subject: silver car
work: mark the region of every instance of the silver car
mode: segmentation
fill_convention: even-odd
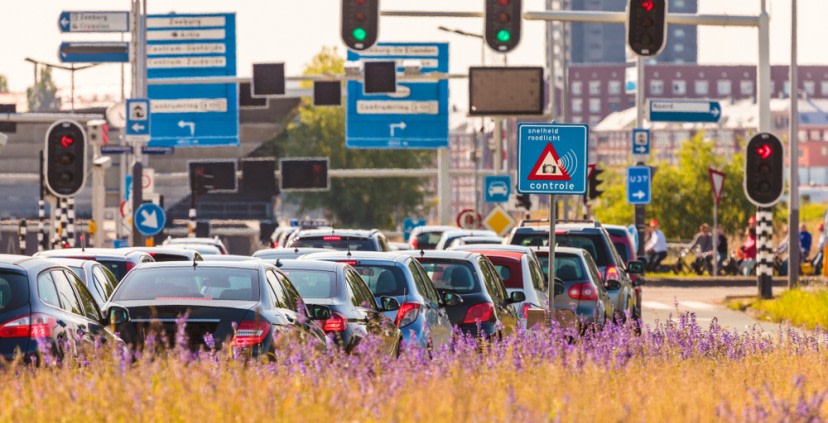
[[[555,277],[564,283],[564,293],[555,297],[555,309],[560,310],[569,309],[575,311],[579,319],[585,323],[584,328],[594,323],[599,327],[603,326],[605,322],[612,321],[614,312],[612,300],[608,292],[604,286],[600,271],[589,253],[580,248],[559,247],[555,248]]]

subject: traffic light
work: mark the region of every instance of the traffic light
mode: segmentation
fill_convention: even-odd
[[[528,194],[517,194],[516,196],[517,204],[516,202],[516,207],[521,207],[528,211],[529,210],[530,210],[532,205],[530,195]]]
[[[341,36],[344,42],[349,49],[361,51],[370,48],[376,43],[378,36],[379,8],[379,0],[342,0],[341,27]]]
[[[190,161],[188,164],[191,191],[197,195],[203,195],[209,192],[217,191],[230,192],[237,192],[238,188],[236,173],[237,173],[237,164],[236,160],[212,160],[210,161]]]
[[[83,129],[77,122],[69,120],[63,120],[54,123],[47,131],[45,141],[45,178],[46,188],[54,195],[60,197],[72,197],[84,187],[86,175],[86,164],[87,148],[86,135]]]
[[[587,193],[588,199],[592,200],[597,198],[604,192],[597,187],[604,181],[597,179],[600,174],[605,171],[596,167],[589,173],[588,182],[588,191]]]
[[[627,31],[627,41],[629,46],[638,56],[654,56],[658,54],[666,43],[666,15],[667,9],[665,0],[629,0],[627,8],[628,12]]]
[[[279,163],[281,188],[282,191],[324,191],[329,190],[328,158],[304,158],[300,159],[281,159]]]
[[[521,20],[522,0],[486,0],[485,9],[485,29],[484,33],[487,44],[494,50],[501,53],[505,53],[510,51],[516,47],[520,40],[521,34]]]
[[[744,189],[749,200],[757,206],[766,207],[774,205],[781,197],[784,187],[784,149],[779,139],[772,134],[760,133],[751,139],[747,146],[744,181]]]

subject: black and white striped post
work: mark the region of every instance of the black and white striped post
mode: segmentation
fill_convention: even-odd
[[[38,218],[37,251],[39,252],[43,251],[46,246],[45,244],[48,237],[45,226],[45,200],[42,199],[38,201]]]
[[[67,244],[67,232],[68,222],[67,201],[63,198],[59,198],[59,208],[60,212],[59,219],[59,242],[60,248],[64,248]]]
[[[757,222],[756,227],[757,242],[756,271],[759,294],[762,298],[768,299],[772,298],[772,283],[774,258],[773,245],[773,223],[772,225],[773,214],[772,209],[768,207],[758,207],[756,215]]]
[[[27,223],[25,219],[21,219],[19,223],[18,233],[19,237],[19,246],[20,254],[26,255],[27,244],[26,246],[27,231]]]
[[[75,202],[74,197],[70,197],[66,199],[67,209],[67,216],[66,235],[69,247],[75,247]]]
[[[196,208],[192,207],[189,210],[189,220],[188,233],[188,237],[192,237],[194,236],[197,225],[197,213]]]

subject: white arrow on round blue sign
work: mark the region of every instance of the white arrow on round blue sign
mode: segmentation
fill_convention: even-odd
[[[133,221],[136,228],[143,236],[154,236],[162,231],[166,222],[166,218],[164,210],[159,206],[152,203],[143,203],[136,211],[133,218]]]

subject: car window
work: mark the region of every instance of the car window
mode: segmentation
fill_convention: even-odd
[[[603,279],[596,264],[592,258],[585,254],[584,259],[586,263],[587,270],[591,280],[594,284],[598,286],[602,286]]]
[[[104,300],[107,300],[111,295],[114,290],[115,284],[114,286],[113,280],[109,278],[106,274],[106,269],[95,265],[92,272],[93,278],[96,284],[96,288],[101,290],[101,294]]]
[[[415,260],[412,261],[418,272],[423,279],[426,291],[425,293],[426,297],[436,304],[439,304],[439,296],[436,290],[433,282],[430,278],[425,270],[419,262]]]
[[[434,231],[430,232],[425,232],[421,233],[416,236],[417,243],[417,247],[425,250],[434,248],[442,237],[443,231]]]
[[[129,277],[125,278],[113,296],[113,301],[130,300],[177,300],[186,301],[201,300],[258,301],[260,297],[260,289],[259,274],[258,270],[248,269],[213,267],[199,267],[195,269],[191,266],[180,268],[137,268],[131,272]]]
[[[408,268],[413,278],[419,292],[430,301],[437,302],[432,298],[430,297],[429,293],[427,280],[423,278],[423,276],[418,270],[414,260],[413,260],[408,263]]]
[[[310,236],[295,238],[290,242],[290,248],[302,248],[306,247],[321,248],[345,251],[345,250],[358,251],[376,251],[377,248],[374,243],[370,238],[358,237],[350,237],[334,235],[328,235],[324,236]]]
[[[358,288],[362,293],[362,297],[366,299],[369,304],[371,304],[371,308],[375,309],[379,309],[379,306],[376,301],[373,294],[364,281],[360,276],[355,270],[351,270],[349,273],[354,280],[354,286]]]
[[[70,272],[66,271],[65,274],[77,293],[83,308],[84,314],[89,320],[99,321],[102,319],[95,300],[85,285],[77,276]]]
[[[621,259],[624,263],[628,262],[629,260],[629,253],[627,249],[625,244],[621,242],[613,242],[613,244]]]
[[[288,309],[298,312],[299,308],[299,304],[301,300],[301,296],[295,287],[289,279],[283,275],[277,272],[277,276],[278,276],[283,288],[286,302]]]
[[[391,250],[385,238],[382,234],[378,234],[378,236],[377,236],[381,251],[389,251]]]
[[[499,285],[503,284],[500,281],[496,271],[486,257],[481,257],[479,263],[481,269],[483,273],[483,277],[488,291],[493,300],[497,302],[502,302],[505,297],[501,294]]]
[[[538,262],[536,260],[527,258],[532,284],[535,289],[539,291],[546,291],[546,282],[547,282]]]
[[[61,308],[59,296],[50,272],[47,271],[40,274],[37,279],[38,289],[38,294],[42,302],[46,304],[57,308]]]
[[[285,272],[290,280],[298,291],[302,298],[308,299],[313,298],[332,298],[337,296],[336,275],[334,272],[319,270],[294,269]]]
[[[52,270],[51,275],[56,287],[61,306],[65,310],[78,315],[83,315],[83,311],[81,307],[80,302],[71,286],[69,281],[63,271],[59,270]]]
[[[378,265],[356,264],[353,267],[363,280],[371,291],[375,297],[382,296],[401,296],[407,294],[408,286],[403,271],[394,265]]]
[[[287,303],[288,299],[283,287],[280,282],[276,274],[269,269],[266,273],[267,282],[270,286],[271,292],[274,297],[274,306],[278,308],[289,308]]]
[[[119,281],[122,280],[127,273],[127,267],[125,261],[110,260],[102,259],[95,260],[112,272]]]
[[[481,291],[481,286],[478,280],[476,272],[472,264],[466,260],[458,260],[434,258],[421,258],[419,261],[436,288],[442,290],[447,290],[459,293],[476,293]]]
[[[555,262],[555,277],[561,279],[566,282],[575,281],[581,281],[587,279],[585,270],[583,267],[581,259],[577,256],[568,255],[564,256],[560,255],[556,255]]]
[[[361,277],[356,273],[350,270],[345,273],[346,280],[353,295],[352,302],[354,306],[359,307],[375,309],[377,308],[373,295],[367,287]]]

